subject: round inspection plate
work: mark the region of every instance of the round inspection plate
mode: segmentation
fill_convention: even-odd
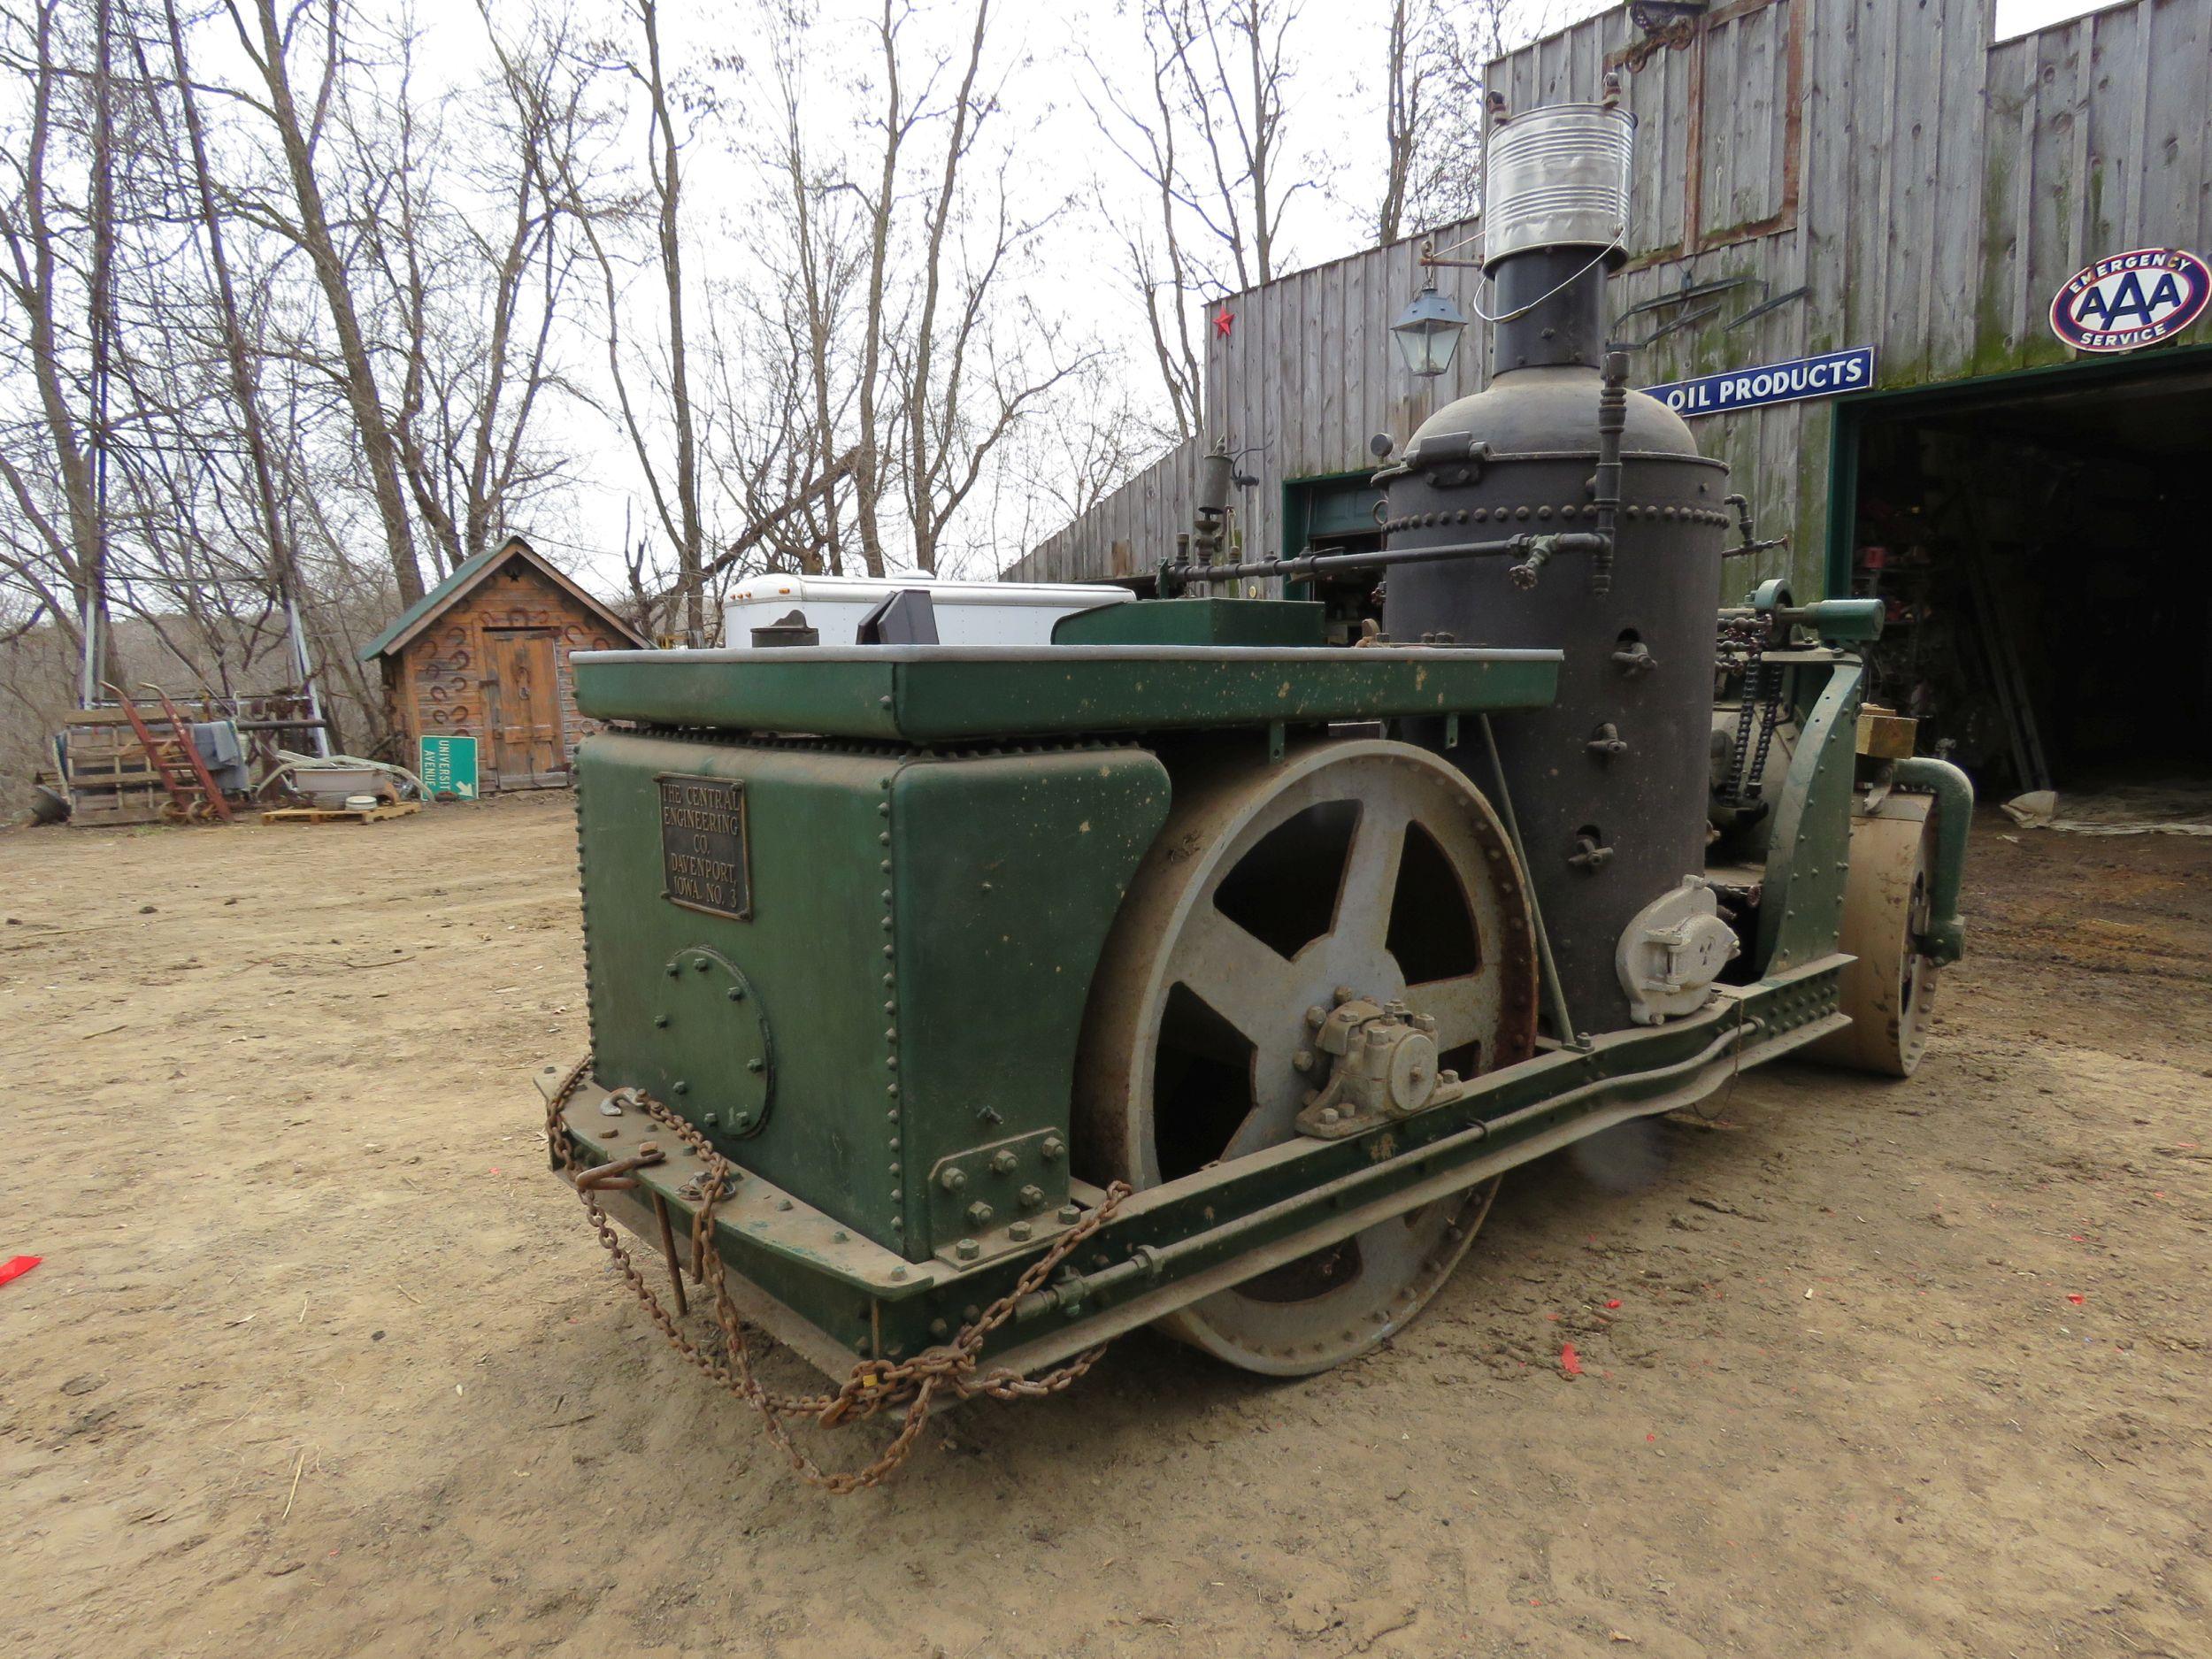
[[[647,1090],[695,1124],[722,1137],[744,1138],[759,1133],[767,1122],[773,1099],[774,1071],[772,1045],[767,1017],[759,995],[741,971],[714,949],[693,946],[672,956],[650,992]]]

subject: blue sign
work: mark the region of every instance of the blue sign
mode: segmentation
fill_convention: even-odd
[[[2212,271],[2197,255],[2182,250],[2159,248],[2131,250],[2101,259],[2077,273],[2061,288],[2051,304],[2050,326],[2058,337],[2079,350],[2096,353],[2123,352],[2164,340],[2192,325],[2205,311],[2212,294]]]
[[[1867,389],[1872,386],[1875,354],[1870,345],[1791,361],[1738,370],[1644,388],[1686,419]]]

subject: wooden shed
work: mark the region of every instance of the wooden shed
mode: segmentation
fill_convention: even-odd
[[[449,734],[476,737],[482,791],[568,786],[575,746],[592,726],[575,709],[571,657],[574,651],[646,648],[650,642],[517,536],[469,561],[402,614],[359,654],[362,662],[380,661],[389,722],[409,764],[422,736]]]

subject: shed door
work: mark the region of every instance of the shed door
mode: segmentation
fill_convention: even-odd
[[[547,629],[495,629],[487,631],[487,723],[490,734],[490,766],[498,787],[558,787],[568,781],[553,631]]]

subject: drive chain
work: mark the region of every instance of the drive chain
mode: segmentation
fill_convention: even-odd
[[[651,1287],[590,1187],[579,1185],[579,1194],[595,1232],[647,1314],[676,1353],[757,1412],[767,1433],[804,1482],[831,1493],[848,1494],[879,1484],[909,1457],[941,1393],[962,1400],[980,1394],[1004,1400],[1041,1397],[1064,1390],[1087,1371],[1106,1350],[1102,1342],[1038,1377],[1024,1377],[1006,1368],[980,1369],[979,1354],[990,1335],[1010,1319],[1022,1299],[1043,1288],[1050,1275],[1111,1217],[1133,1189],[1124,1181],[1112,1184],[1104,1199],[1024,1271],[1012,1287],[947,1342],[903,1361],[862,1359],[832,1394],[789,1394],[770,1391],[757,1379],[739,1314],[726,1289],[723,1260],[713,1241],[716,1208],[742,1177],[697,1129],[662,1102],[636,1090],[629,1097],[702,1161],[703,1172],[694,1183],[699,1196],[692,1218],[692,1276],[710,1290],[724,1342],[718,1354],[691,1340]],[[787,1420],[807,1417],[827,1429],[903,1406],[899,1430],[879,1455],[861,1469],[845,1471],[826,1471],[793,1442]],[[591,1056],[584,1057],[548,1099],[546,1133],[555,1169],[572,1179],[585,1172],[562,1114],[590,1073]],[[661,1155],[649,1142],[641,1148],[631,1168],[659,1161]]]

